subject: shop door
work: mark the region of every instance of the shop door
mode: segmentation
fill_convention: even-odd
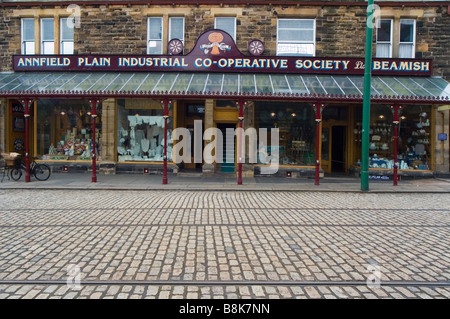
[[[347,165],[346,164],[346,138],[347,126],[342,124],[335,121],[324,121],[322,127],[322,169],[327,173],[345,173]]]
[[[222,132],[223,140],[223,160],[220,166],[220,173],[235,173],[235,158],[236,140],[234,132],[236,125],[234,124],[217,124],[217,128]],[[228,134],[233,134],[233,138],[227,138],[227,129],[230,129]]]
[[[24,159],[25,153],[25,138],[26,140],[25,131],[25,124],[24,109],[21,103],[15,100],[14,100],[10,102],[11,104],[9,122],[10,122],[8,136],[8,151],[22,154],[22,159]],[[29,137],[31,137],[32,127],[32,121],[30,117],[29,124]],[[30,153],[32,150],[32,139],[28,139],[30,140]],[[30,114],[32,110],[31,107]]]
[[[201,121],[201,133],[203,136],[204,129],[205,107],[204,101],[192,102],[188,102],[180,103],[184,109],[180,112],[180,117],[178,120],[179,127],[184,127],[189,130],[191,138],[191,158],[190,163],[184,163],[183,169],[186,170],[201,172],[202,167],[202,163],[195,163],[194,154],[196,148],[203,150],[203,139],[195,136],[194,130],[196,121]],[[200,142],[202,145],[195,145]]]

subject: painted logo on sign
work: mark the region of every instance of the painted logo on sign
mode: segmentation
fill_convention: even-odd
[[[220,51],[229,51],[231,50],[231,46],[227,45],[221,41],[225,40],[222,34],[218,32],[212,32],[208,37],[208,41],[209,39],[210,43],[201,45],[201,49],[203,50],[205,54],[211,53],[213,55],[220,55]]]

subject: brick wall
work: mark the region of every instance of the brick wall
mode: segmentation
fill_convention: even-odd
[[[81,28],[75,30],[75,54],[146,54],[147,30],[147,16],[155,15],[164,17],[166,31],[168,17],[172,15],[185,16],[185,53],[192,49],[199,35],[203,32],[214,27],[214,16],[237,16],[237,46],[244,54],[248,54],[247,46],[251,39],[260,39],[266,44],[265,55],[276,55],[277,18],[316,18],[316,56],[364,57],[366,12],[364,6],[339,6],[283,7],[275,5],[223,6],[160,6],[135,5],[131,6],[121,5],[100,5],[81,7]],[[450,47],[450,26],[448,11],[440,7],[396,8],[383,7],[382,12],[388,16],[402,17],[417,14],[416,58],[433,58],[435,67],[435,74],[450,80],[450,68],[448,54]],[[0,71],[11,70],[11,54],[20,54],[20,16],[35,14],[39,9],[30,7],[26,8],[2,7],[0,19]],[[60,7],[56,8],[48,7],[40,10],[50,15],[52,9],[61,13],[64,8]]]

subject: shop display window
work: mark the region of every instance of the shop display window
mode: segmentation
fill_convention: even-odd
[[[255,129],[264,128],[268,129],[268,139],[267,146],[263,146],[263,151],[258,142],[258,151],[263,153],[258,155],[258,162],[261,163],[260,159],[268,156],[272,156],[272,150],[270,138],[270,128],[279,128],[279,165],[286,165],[307,166],[315,164],[315,130],[316,126],[311,106],[310,104],[275,102],[255,102]]]
[[[42,160],[58,160],[62,161],[69,160],[91,160],[93,152],[93,142],[91,108],[87,100],[67,99],[39,99],[37,102],[37,125],[36,129],[37,135],[36,139],[37,153]],[[96,151],[97,159],[101,161],[101,110],[98,110],[96,120]]]
[[[163,109],[159,102],[155,100],[121,99],[118,102],[118,107],[117,146],[118,162],[135,161],[147,161],[156,162],[163,161],[164,141],[164,126]],[[172,161],[173,147],[173,140],[172,136],[173,128],[173,118],[172,111],[172,107],[169,112],[167,138],[167,155],[168,161]]]
[[[399,113],[400,117],[400,122],[398,128],[398,140],[397,144],[399,169],[408,170],[431,170],[431,142],[432,140],[430,127],[431,123],[431,106],[423,106],[409,105],[402,108]],[[389,106],[383,105],[371,105],[371,112],[369,152],[370,159],[369,164],[369,168],[378,169],[393,169],[394,165],[394,137],[393,114]],[[362,135],[362,116],[361,108],[356,108],[355,113],[354,141],[358,148],[358,159],[355,166],[360,166],[361,143]]]

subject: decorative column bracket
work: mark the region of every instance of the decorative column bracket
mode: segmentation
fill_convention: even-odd
[[[242,141],[242,133],[244,117],[244,110],[247,105],[248,105],[247,101],[241,100],[239,100],[235,103],[238,109],[239,130],[238,141],[238,179],[237,183],[238,185],[242,185],[242,146],[243,148]]]
[[[312,105],[313,110],[315,114],[316,128],[316,152],[315,173],[315,185],[319,185],[320,165],[320,160],[319,156],[320,150],[320,126],[322,119],[322,112],[325,107],[325,106],[322,102],[317,102]]]
[[[160,101],[160,102],[163,108],[164,128],[164,140],[163,161],[163,177],[162,184],[168,184],[167,171],[167,123],[169,116],[169,108],[170,108],[172,104],[172,100],[166,99],[164,99]]]

